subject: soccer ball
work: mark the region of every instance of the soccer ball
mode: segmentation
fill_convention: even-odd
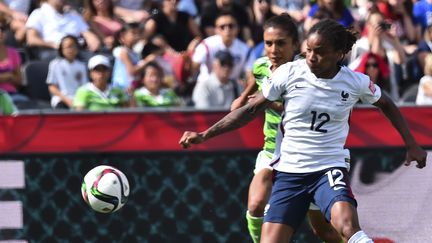
[[[119,170],[111,166],[101,165],[90,170],[85,176],[81,188],[82,195],[85,202],[94,210],[101,213],[112,213],[123,207],[127,201],[130,191],[129,183],[127,177]]]

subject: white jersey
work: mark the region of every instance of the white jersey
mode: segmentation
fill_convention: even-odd
[[[284,113],[282,121],[283,137],[279,149],[276,149],[273,161],[273,167],[279,171],[293,173],[305,173],[317,171],[332,167],[346,167],[346,160],[349,160],[349,151],[344,148],[349,129],[349,118],[353,107],[360,99],[363,103],[370,104],[375,103],[381,96],[381,89],[370,81],[369,77],[363,74],[355,72],[346,67],[342,67],[335,77],[331,79],[324,79],[318,78],[311,72],[304,59],[281,65],[272,75],[269,81],[264,81],[262,91],[264,96],[269,100],[274,101],[282,97],[284,101]]]

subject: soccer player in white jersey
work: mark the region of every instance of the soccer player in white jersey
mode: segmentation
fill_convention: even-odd
[[[246,216],[249,233],[254,243],[259,243],[263,221],[264,210],[270,195],[273,182],[272,177],[273,172],[270,164],[276,145],[276,136],[281,119],[281,114],[283,110],[283,106],[281,100],[276,100],[270,107],[265,110],[265,121],[263,130],[264,136],[264,143],[263,150],[257,155],[253,177],[249,187],[248,202]],[[231,106],[232,110],[237,109],[245,104],[250,97],[252,97],[257,89],[261,90],[263,81],[269,78],[272,72],[285,63],[293,60],[294,54],[299,46],[299,40],[297,26],[293,19],[287,14],[282,14],[266,20],[263,27],[264,31],[263,36],[266,56],[256,60],[253,68],[254,82],[250,82],[247,87]],[[313,232],[322,240],[327,243],[340,243],[341,239],[339,235],[325,219],[323,215],[315,205],[311,205],[308,216]]]
[[[257,97],[244,106],[231,112],[215,124],[203,132],[185,132],[179,142],[185,149],[192,144],[201,143],[215,136],[238,128],[245,125],[273,102],[282,96],[284,103],[284,114],[281,125],[283,133],[282,141],[272,164],[275,171],[274,184],[265,216],[261,237],[261,243],[289,242],[305,215],[311,202],[317,205],[345,242],[352,243],[368,243],[373,242],[360,228],[356,207],[357,203],[351,190],[345,160],[350,154],[344,147],[349,128],[348,120],[354,105],[359,101],[378,107],[401,135],[407,150],[405,166],[416,160],[418,169],[426,166],[426,153],[416,142],[399,110],[387,95],[365,75],[353,71],[339,64],[356,40],[355,34],[335,21],[326,19],[319,22],[313,26],[307,36],[306,59],[287,63],[279,67],[272,75],[271,82],[264,83],[262,91]]]

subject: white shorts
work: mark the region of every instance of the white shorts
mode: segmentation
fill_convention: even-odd
[[[268,151],[263,150],[259,152],[257,156],[256,161],[254,172],[255,175],[263,169],[267,169],[272,170],[274,169],[270,166],[270,163],[272,160],[273,153],[268,152]]]

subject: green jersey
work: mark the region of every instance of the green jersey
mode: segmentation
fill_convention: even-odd
[[[160,90],[159,95],[155,96],[150,93],[145,87],[142,87],[134,92],[134,97],[138,106],[141,107],[168,107],[177,106],[179,103],[179,99],[178,97],[173,90],[165,88],[164,88]]]
[[[87,110],[94,111],[108,110],[116,108],[121,108],[126,103],[128,99],[126,93],[122,89],[118,88],[109,88],[105,91],[102,91],[97,88],[91,83],[87,83],[79,88],[76,93],[74,99],[73,107],[83,107]]]
[[[13,102],[10,97],[7,93],[0,90],[0,115],[12,115],[18,112]]]
[[[276,136],[278,129],[278,127],[281,121],[281,115],[276,111],[272,109],[268,108],[265,112],[265,120],[263,129],[264,137],[264,145],[263,149],[268,152],[273,153],[275,149],[276,144],[275,143]],[[253,74],[259,89],[261,91],[261,86],[264,80],[269,78],[272,74],[271,69],[271,64],[270,60],[266,57],[261,57],[255,61],[253,68]]]

